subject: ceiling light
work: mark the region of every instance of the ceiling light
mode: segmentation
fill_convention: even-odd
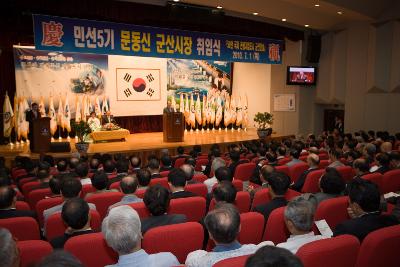
[[[222,9],[222,6],[217,6],[217,9]]]
[[[316,7],[317,7],[321,6],[318,4],[313,5]]]
[[[337,14],[342,15],[344,13],[342,11],[338,11]]]
[[[256,12],[253,12],[253,15],[258,15],[260,13]]]
[[[311,25],[306,24],[303,26],[308,27]]]
[[[181,0],[172,0],[175,2],[179,2]]]
[[[282,21],[285,22],[286,20],[286,18],[282,18]]]

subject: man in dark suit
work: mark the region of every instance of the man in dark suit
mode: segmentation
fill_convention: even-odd
[[[231,161],[231,165],[230,163],[229,168],[230,170],[232,175],[236,174],[235,173],[236,167],[241,164],[248,162],[247,160],[241,160],[240,157],[240,152],[234,150],[229,153]]]
[[[108,123],[112,123],[114,124],[116,123],[113,116],[110,111],[107,111],[105,115],[102,116],[102,123],[103,125]]]
[[[35,212],[31,211],[23,210],[16,210],[16,203],[17,199],[15,190],[10,186],[5,186],[0,188],[0,219],[12,218],[17,217],[30,217],[35,218]]]
[[[356,237],[362,242],[363,240],[369,233],[382,228],[398,224],[399,222],[394,216],[388,215],[380,215],[380,194],[377,186],[370,181],[358,178],[355,178],[349,183],[347,188],[349,197],[349,205],[348,209],[349,215],[352,218],[337,225],[334,231],[334,236],[346,234],[354,235]]]
[[[185,173],[183,170],[179,169],[172,169],[168,175],[168,181],[170,188],[172,192],[171,199],[181,198],[192,197],[196,196],[195,194],[189,191],[185,191],[184,188],[187,182]]]
[[[170,113],[174,112],[174,106],[173,108],[171,100],[168,100],[167,103],[167,108],[166,106],[163,110],[163,113]]]
[[[152,186],[147,189],[143,200],[147,208],[152,216],[149,217],[142,220],[141,230],[143,234],[150,229],[155,227],[174,224],[183,223],[187,221],[186,216],[181,214],[167,214],[169,206],[170,200],[170,192],[159,184]]]
[[[307,162],[309,166],[309,168],[301,174],[297,181],[291,186],[292,189],[298,191],[300,193],[304,184],[308,174],[319,169],[319,156],[315,154],[309,154],[307,158]]]
[[[61,215],[63,220],[67,226],[67,228],[64,235],[55,238],[50,241],[51,245],[56,249],[62,249],[67,240],[72,237],[85,234],[91,233],[95,232],[90,228],[90,220],[89,207],[88,203],[84,200],[80,198],[72,198],[63,204]]]
[[[151,174],[151,178],[161,178],[160,171],[160,165],[158,159],[151,159],[148,163],[148,170],[149,170]]]
[[[254,209],[255,212],[259,212],[263,215],[265,219],[265,223],[266,223],[271,212],[276,209],[287,205],[287,201],[284,196],[288,189],[290,184],[290,178],[286,174],[279,172],[273,172],[267,176],[267,180],[269,192],[268,192],[271,198],[271,201],[265,204],[258,205]],[[262,173],[266,171],[268,169],[262,169]]]
[[[30,122],[29,123],[29,129],[28,138],[32,143],[33,125],[33,121],[38,119],[41,118],[41,115],[38,109],[38,104],[36,103],[32,103],[31,108],[31,110],[27,111],[26,114],[26,121]]]

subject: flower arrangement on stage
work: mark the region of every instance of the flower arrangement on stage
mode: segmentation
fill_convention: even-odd
[[[103,131],[108,131],[121,129],[121,127],[116,124],[112,123],[106,123],[108,124],[104,124],[101,129]]]
[[[257,133],[261,139],[272,134],[272,130],[271,126],[273,122],[274,119],[272,114],[267,112],[258,112],[255,116],[254,118],[255,126],[257,129]]]
[[[80,122],[73,122],[72,127],[72,128],[75,132],[76,136],[78,137],[78,141],[75,145],[78,152],[85,152],[87,151],[89,147],[89,143],[85,141],[87,136],[87,135],[91,133],[91,129],[86,122],[82,121],[78,121]]]

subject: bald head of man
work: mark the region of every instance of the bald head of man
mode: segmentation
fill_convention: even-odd
[[[390,153],[392,150],[392,143],[388,142],[385,142],[381,144],[380,149],[382,153]]]
[[[138,180],[136,177],[132,176],[126,176],[121,179],[120,184],[121,191],[125,194],[134,194],[138,187]]]
[[[310,168],[314,168],[318,167],[320,160],[318,155],[316,154],[310,153],[312,154],[309,154],[307,158],[307,162],[310,167]]]

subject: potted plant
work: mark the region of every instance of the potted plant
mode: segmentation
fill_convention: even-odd
[[[270,126],[272,125],[273,121],[273,116],[271,113],[265,112],[259,112],[255,115],[254,119],[255,125],[257,129],[257,133],[260,139],[264,139],[266,137],[271,135],[272,133],[272,129]]]
[[[79,153],[84,152],[86,153],[89,147],[89,143],[85,141],[86,136],[92,131],[85,121],[81,121],[79,122],[73,122],[72,127],[75,132],[75,133],[78,138],[78,142],[74,144],[76,148]]]

